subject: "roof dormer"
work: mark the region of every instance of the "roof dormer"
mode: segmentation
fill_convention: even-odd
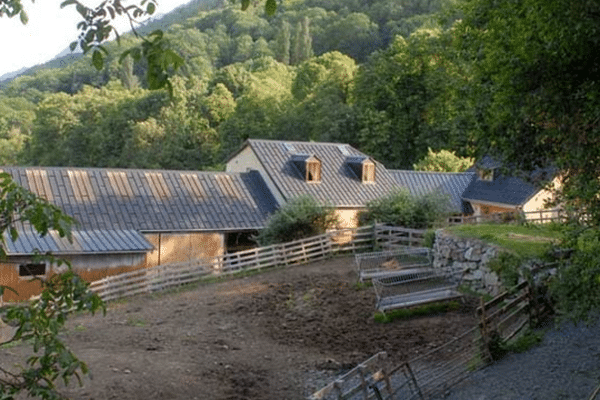
[[[502,166],[502,164],[491,157],[486,155],[476,164],[476,169],[478,180],[491,182],[498,177],[498,171]]]
[[[292,162],[298,169],[304,178],[306,182],[311,183],[317,183],[321,182],[321,162],[316,156],[307,154],[295,154],[291,156]]]
[[[368,157],[362,156],[352,156],[346,158],[346,163],[358,178],[364,183],[374,183],[376,174],[374,161]]]

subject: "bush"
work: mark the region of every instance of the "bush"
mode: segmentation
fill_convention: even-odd
[[[439,193],[432,193],[421,196],[413,196],[405,189],[401,189],[388,195],[370,202],[367,205],[367,210],[360,215],[360,224],[365,225],[376,223],[384,223],[408,228],[425,229],[433,227],[435,223],[447,217],[449,213],[449,198]]]
[[[572,255],[567,259],[562,260],[555,277],[550,281],[550,292],[556,303],[555,307],[564,317],[568,317],[574,320],[585,320],[597,313],[600,308],[600,230],[593,228],[572,229],[574,227],[565,227],[568,236],[563,244],[564,247],[573,249]]]
[[[329,229],[336,227],[338,223],[338,219],[334,211],[334,207],[321,205],[313,198],[309,196],[301,196],[290,201],[270,216],[265,227],[258,235],[255,239],[261,246],[265,246],[273,244],[286,242],[317,235],[325,233]]]

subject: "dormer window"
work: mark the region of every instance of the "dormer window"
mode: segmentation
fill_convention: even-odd
[[[364,162],[363,161],[362,170],[362,182],[365,183],[374,183],[375,181],[375,165],[372,161],[368,160]]]
[[[370,158],[363,156],[351,156],[346,158],[346,162],[356,177],[361,180],[362,183],[374,183],[376,174],[375,169],[375,164]]]
[[[321,182],[321,164],[319,160],[313,157],[314,158],[306,160],[306,182]]]
[[[494,169],[490,169],[478,168],[477,171],[478,176],[479,180],[488,181],[493,181],[494,177]]]
[[[293,163],[307,183],[317,183],[321,182],[321,161],[316,157],[312,155],[306,154],[294,154],[291,159]]]

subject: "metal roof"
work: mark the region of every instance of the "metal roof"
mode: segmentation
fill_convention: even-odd
[[[8,256],[28,255],[51,252],[55,255],[86,254],[145,253],[154,248],[143,235],[133,230],[98,230],[76,231],[72,232],[72,243],[66,238],[62,237],[55,231],[49,231],[47,235],[42,236],[30,227],[19,227],[19,237],[13,242],[8,233],[4,232],[5,250]]]
[[[22,186],[45,198],[79,221],[79,230],[133,230],[145,232],[170,231],[224,231],[257,229],[263,227],[269,213],[276,209],[276,201],[258,173],[238,173],[183,171],[51,167],[3,167],[3,171],[9,173]]]
[[[520,178],[500,175],[491,181],[482,180],[477,178],[472,181],[463,194],[464,199],[470,201],[479,201],[517,206],[523,205],[540,190],[540,188]]]
[[[495,170],[491,180],[487,180],[475,178],[464,191],[463,195],[463,199],[469,201],[477,201],[508,205],[513,206],[522,206],[537,193],[542,189],[545,184],[553,179],[559,171],[554,167],[540,168],[530,172],[524,171],[516,171],[512,173],[502,170],[502,164],[489,156],[485,156],[481,161],[475,164],[480,168]]]
[[[395,170],[390,170],[399,186],[408,189],[410,193],[416,196],[437,192],[448,196],[451,203],[451,211],[459,213],[469,213],[469,207],[463,200],[463,193],[472,180],[476,178],[476,174],[472,172],[457,173]]]
[[[374,183],[364,183],[352,172],[348,159],[368,159],[366,155],[346,144],[332,143],[298,142],[249,139],[244,146],[250,146],[261,163],[265,170],[284,198],[288,200],[301,195],[310,195],[319,201],[338,207],[363,207],[370,201],[387,194],[397,186],[393,177],[382,164],[374,161],[376,166],[376,179]],[[306,182],[305,178],[295,165],[298,155],[312,155],[321,161],[321,182]]]

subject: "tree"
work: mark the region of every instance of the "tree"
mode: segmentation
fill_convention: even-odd
[[[288,21],[283,20],[279,32],[276,37],[276,60],[286,65],[290,64],[291,38],[291,27]]]
[[[362,213],[359,217],[361,225],[367,225],[377,223],[386,223],[407,228],[424,229],[433,227],[435,223],[444,219],[449,213],[450,206],[448,197],[439,193],[435,192],[420,196],[412,196],[407,189],[401,189],[375,200],[371,201],[367,204],[367,210]]]
[[[99,297],[89,291],[88,285],[72,271],[71,267],[67,265],[66,271],[42,282],[43,291],[38,299],[23,305],[11,305],[2,310],[2,319],[0,329],[10,329],[15,324],[14,335],[10,341],[32,341],[33,353],[19,369],[9,370],[0,366],[0,399],[12,399],[21,392],[32,397],[46,399],[60,399],[60,395],[56,390],[55,380],[61,378],[66,385],[74,376],[81,382],[80,374],[88,374],[87,365],[80,360],[65,346],[59,335],[70,311],[87,311],[94,313],[101,309],[105,311],[104,305]],[[66,215],[57,207],[38,197],[16,184],[8,174],[0,173],[0,256],[3,260],[6,256],[5,243],[8,235],[12,241],[18,238],[18,227],[28,223],[43,236],[53,229],[62,237],[70,237],[70,230],[74,220]],[[47,255],[39,257],[60,267],[62,262]],[[15,289],[0,285],[0,296],[6,291]]]
[[[356,133],[353,142],[362,150],[393,168],[409,168],[427,154],[427,148],[454,148],[460,153],[468,153],[473,127],[471,106],[464,98],[464,87],[469,78],[469,70],[462,65],[451,48],[452,32],[439,29],[428,30],[422,29],[412,34],[408,39],[398,36],[386,51],[376,52],[358,72],[353,89],[354,108],[357,121]]]
[[[312,38],[310,32],[309,21],[309,17],[305,17],[301,20],[297,24],[293,41],[292,55],[290,63],[295,65],[300,63],[308,59],[313,56],[312,43]]]
[[[462,172],[473,166],[475,160],[467,157],[459,157],[454,152],[442,149],[438,152],[434,152],[431,148],[428,148],[428,154],[423,158],[413,165],[414,170],[421,171],[457,172]]]
[[[562,180],[559,201],[589,215],[594,226],[600,224],[600,181],[597,176],[600,157],[600,37],[597,33],[600,11],[600,2],[593,0],[526,0],[522,1],[502,0],[491,2],[484,0],[469,0],[461,7],[465,17],[454,28],[455,46],[473,66],[472,101],[484,105],[479,118],[478,143],[479,151],[501,156],[516,169],[532,170],[537,167],[556,166],[561,172]]]
[[[334,211],[333,207],[320,204],[313,197],[307,196],[301,196],[289,201],[269,217],[265,227],[255,239],[262,246],[305,238],[325,233],[329,229],[333,228],[338,224],[338,219]]]

